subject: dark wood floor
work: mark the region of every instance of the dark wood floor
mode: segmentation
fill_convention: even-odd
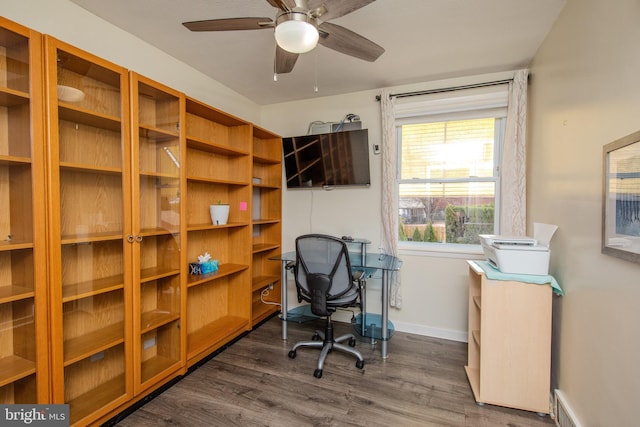
[[[291,345],[299,340],[308,340],[319,323],[289,324],[289,340],[281,340],[281,320],[272,318],[120,422],[121,427],[168,426],[368,426],[488,426],[530,427],[555,425],[548,416],[542,417],[534,413],[488,405],[478,406],[473,399],[463,368],[466,361],[466,344],[404,333],[396,332],[389,343],[390,356],[386,361],[381,358],[378,345],[358,341],[357,347],[366,359],[363,371],[356,368],[354,358],[337,351],[332,352],[325,363],[323,377],[317,380],[313,375],[319,351],[312,349],[299,349],[296,360],[286,357]],[[351,329],[349,325],[336,323],[336,331],[341,334]]]

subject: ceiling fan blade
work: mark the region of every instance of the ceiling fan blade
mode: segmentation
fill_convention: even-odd
[[[273,20],[269,18],[245,17],[247,18],[237,18],[215,19],[198,21],[184,22],[183,25],[191,31],[221,31],[244,30],[251,30],[268,28],[272,28],[274,24]]]
[[[276,45],[275,66],[275,74],[283,74],[288,73],[292,71],[298,58],[299,54],[288,52]]]
[[[319,27],[320,38],[319,43],[326,47],[334,50],[366,61],[373,62],[386,51],[385,49],[375,43],[356,33],[341,26],[335,24],[324,22]]]
[[[308,0],[308,5],[310,10],[313,11],[319,8],[324,7],[327,11],[318,16],[319,19],[324,22],[346,15],[371,3],[376,0],[353,0],[349,1],[339,0]]]
[[[284,11],[289,11],[293,9],[296,5],[294,0],[267,0],[268,3],[274,7],[278,8]]]

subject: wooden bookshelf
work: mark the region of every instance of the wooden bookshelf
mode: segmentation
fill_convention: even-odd
[[[253,125],[252,168],[252,301],[252,323],[255,325],[271,315],[280,311],[281,294],[280,263],[268,259],[281,253],[281,238],[282,228],[281,224],[282,182],[282,138],[277,135]]]
[[[191,366],[203,357],[250,328],[251,230],[250,226],[251,192],[251,124],[187,97],[186,104],[186,157],[185,167],[186,194],[187,262],[198,262],[198,256],[208,252],[218,263],[218,270],[212,273],[189,276],[187,280],[186,303],[187,365]],[[209,206],[218,203],[229,204],[230,210],[227,224],[214,225],[210,216]]]
[[[45,152],[42,51],[42,34],[0,17],[0,124],[0,207],[0,311],[0,404],[33,403],[47,403],[50,398],[50,388],[47,340],[48,334],[48,309],[46,267],[45,212]]]

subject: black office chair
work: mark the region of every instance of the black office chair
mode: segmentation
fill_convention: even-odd
[[[294,267],[294,273],[298,298],[299,302],[306,301],[311,303],[311,312],[318,316],[326,317],[325,331],[316,331],[311,341],[302,341],[295,344],[288,354],[289,358],[295,358],[297,349],[301,347],[321,348],[321,352],[314,375],[317,379],[322,377],[324,363],[328,353],[334,350],[339,350],[353,355],[357,358],[356,367],[362,369],[364,365],[364,360],[360,352],[353,348],[357,342],[353,333],[334,338],[331,316],[338,307],[352,307],[357,305],[360,295],[360,288],[352,272],[347,247],[344,241],[331,236],[316,234],[302,235],[296,239],[296,263]],[[349,347],[340,343],[348,341]]]

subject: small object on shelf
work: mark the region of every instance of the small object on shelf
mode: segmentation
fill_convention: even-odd
[[[229,213],[229,204],[223,204],[219,201],[214,205],[210,205],[210,214],[213,225],[223,225],[227,224]]]
[[[57,91],[58,99],[62,101],[71,103],[76,102],[80,102],[84,99],[85,95],[83,91],[79,89],[68,86],[62,85],[57,85]]]
[[[214,272],[218,270],[218,260],[211,260],[200,264],[201,272],[201,274],[206,274]]]
[[[350,242],[354,240],[355,239],[351,236],[345,235],[346,236],[342,236],[342,240],[345,241],[346,241]]]
[[[198,275],[202,274],[201,265],[200,263],[189,263],[189,274],[194,275]]]
[[[489,235],[483,234],[479,235],[484,253],[489,262],[502,273],[508,273],[530,275],[548,275],[550,254],[550,241],[558,227],[551,224],[534,223],[534,237]]]
[[[203,263],[207,262],[211,260],[211,255],[207,252],[206,252],[203,254],[198,256],[198,259],[199,263]]]
[[[189,274],[193,275],[197,275],[206,274],[214,272],[218,270],[218,264],[219,264],[218,260],[213,260],[202,263],[198,262],[189,264]]]
[[[218,260],[212,260],[211,255],[206,251],[203,255],[198,255],[198,263],[189,263],[189,274],[195,275],[206,274],[214,272],[218,270]]]

